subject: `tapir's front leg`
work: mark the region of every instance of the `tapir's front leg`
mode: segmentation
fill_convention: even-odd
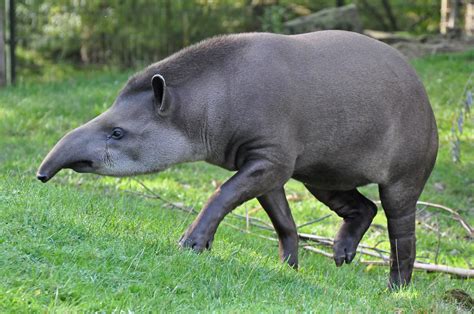
[[[212,241],[219,224],[228,213],[241,204],[246,201],[259,196],[277,187],[283,186],[285,182],[289,180],[292,170],[281,164],[276,164],[266,160],[249,160],[239,171],[220,187],[216,191],[208,201],[198,216],[181,238],[179,243],[181,247],[189,247],[199,252],[207,248],[211,247]]]

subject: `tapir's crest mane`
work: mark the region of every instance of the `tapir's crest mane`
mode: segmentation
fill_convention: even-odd
[[[216,66],[232,56],[248,43],[245,34],[240,35],[222,35],[205,40],[181,50],[174,54],[162,60],[147,67],[147,68],[131,77],[127,83],[124,90],[140,91],[149,89],[152,76],[156,74],[161,74],[165,79],[168,86],[175,86],[193,77],[195,77],[211,66]]]

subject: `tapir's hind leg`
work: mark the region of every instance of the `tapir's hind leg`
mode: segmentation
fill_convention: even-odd
[[[257,198],[260,203],[270,218],[277,233],[279,238],[279,242],[280,256],[283,262],[287,262],[291,267],[298,268],[298,239],[297,230],[287,201],[283,187],[271,191]]]
[[[415,233],[415,225],[416,203],[421,193],[420,184],[405,182],[402,181],[397,183],[389,185],[379,186],[380,195],[382,203],[387,219],[389,236],[391,248],[391,261],[389,286],[392,288],[409,284],[411,279],[416,252],[415,244],[416,240]]]
[[[348,191],[328,191],[316,189],[310,186],[306,186],[309,191],[320,201],[326,205],[344,220],[335,238],[333,250],[335,262],[337,266],[341,266],[344,262],[350,263],[354,258],[358,244],[370,225],[377,212],[377,208],[375,204],[366,198],[355,189]]]

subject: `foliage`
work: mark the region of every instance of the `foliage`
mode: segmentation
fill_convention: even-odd
[[[59,61],[77,64],[103,64],[136,67],[159,60],[183,47],[208,37],[219,34],[249,31],[285,32],[283,23],[288,20],[335,5],[337,1],[331,0],[316,1],[302,0],[293,1],[285,0],[213,0],[127,0],[121,1],[85,0],[22,0],[17,2],[18,44],[21,50],[19,67],[23,74],[30,69],[42,70],[48,65]],[[433,32],[437,30],[439,19],[439,3],[434,0],[421,0],[411,1],[391,0],[390,4],[400,31]],[[346,5],[353,2],[358,4],[366,28],[391,30],[382,1],[357,1],[346,1]]]
[[[384,1],[390,5],[393,15],[396,21],[394,26],[390,21],[389,15],[383,4],[383,0],[374,1],[364,0],[356,0],[355,2],[361,11],[365,28],[387,31],[405,31],[422,34],[427,33],[435,33],[439,32],[440,14],[440,1],[432,0],[428,0],[404,1],[398,0]]]
[[[280,33],[284,33],[284,21],[285,7],[276,5],[264,8],[264,12],[261,18],[261,25],[262,31],[269,32]]]
[[[461,98],[458,102],[460,106],[459,112],[454,120],[453,118],[453,124],[451,129],[452,141],[452,156],[454,162],[461,162],[461,139],[465,125],[465,121],[469,119],[472,108],[474,106],[473,102],[474,82],[474,71],[473,71],[465,85]]]
[[[237,12],[242,13],[242,3],[222,0],[218,2],[177,0],[139,1],[117,1],[105,2],[100,0],[82,1],[65,1],[61,0],[51,1],[30,0],[18,5],[19,44],[24,47],[39,51],[48,58],[53,60],[66,59],[80,61],[84,63],[105,63],[132,66],[159,59],[191,43],[216,34],[242,31],[245,18],[233,19]]]
[[[304,252],[300,253],[300,271],[296,272],[278,263],[277,247],[268,242],[236,231],[224,225],[219,228],[212,252],[199,255],[177,249],[176,241],[191,221],[191,216],[165,208],[160,202],[146,199],[126,191],[139,192],[141,188],[131,179],[115,179],[64,171],[45,186],[34,178],[37,167],[51,146],[66,132],[102,112],[112,103],[117,92],[131,73],[89,71],[72,74],[68,68],[68,74],[48,83],[26,81],[18,86],[0,90],[0,239],[0,312],[60,312],[131,311],[135,312],[166,311],[218,311],[269,312],[290,310],[324,312],[450,312],[470,310],[442,300],[446,290],[461,289],[473,295],[472,282],[454,279],[442,274],[415,273],[413,287],[394,293],[386,291],[387,269],[365,267],[357,261],[337,269],[329,259]],[[463,131],[463,163],[454,164],[450,162],[449,140],[452,117],[459,109],[448,101],[461,94],[474,60],[473,51],[465,54],[430,57],[413,62],[427,86],[440,129],[440,152],[436,168],[421,198],[458,209],[473,224],[474,152],[474,130],[471,123]],[[167,199],[200,208],[213,189],[213,182],[221,182],[231,175],[227,172],[202,163],[194,163],[174,167],[158,175],[145,176],[140,179]],[[419,225],[417,229],[419,258],[433,259],[439,244],[439,263],[468,268],[474,254],[473,244],[464,239],[464,231],[448,216],[434,212],[436,226],[444,233],[441,237]],[[291,181],[286,187],[288,194],[295,195],[290,202],[297,224],[331,213],[328,209],[314,200],[301,184]],[[379,248],[388,248],[384,214],[381,210],[362,242],[372,245],[380,241]],[[333,237],[340,221],[333,213],[325,222],[305,227],[302,231]],[[259,207],[253,200],[236,210],[241,213]],[[377,198],[376,188],[370,185],[362,191],[372,198]],[[253,210],[254,216],[267,220],[263,210]]]

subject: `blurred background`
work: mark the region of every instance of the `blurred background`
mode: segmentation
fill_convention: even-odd
[[[323,29],[344,29],[364,33],[394,45],[411,58],[439,52],[464,50],[464,46],[473,44],[469,39],[474,31],[474,1],[466,0],[324,0],[318,1],[304,0],[134,0],[4,0],[0,5],[0,30],[2,34],[0,41],[0,85],[16,80],[21,82],[26,77],[48,75],[54,75],[54,71],[63,71],[69,67],[114,67],[134,69],[159,60],[184,47],[213,35],[229,33],[261,31],[280,33],[299,33]]]

